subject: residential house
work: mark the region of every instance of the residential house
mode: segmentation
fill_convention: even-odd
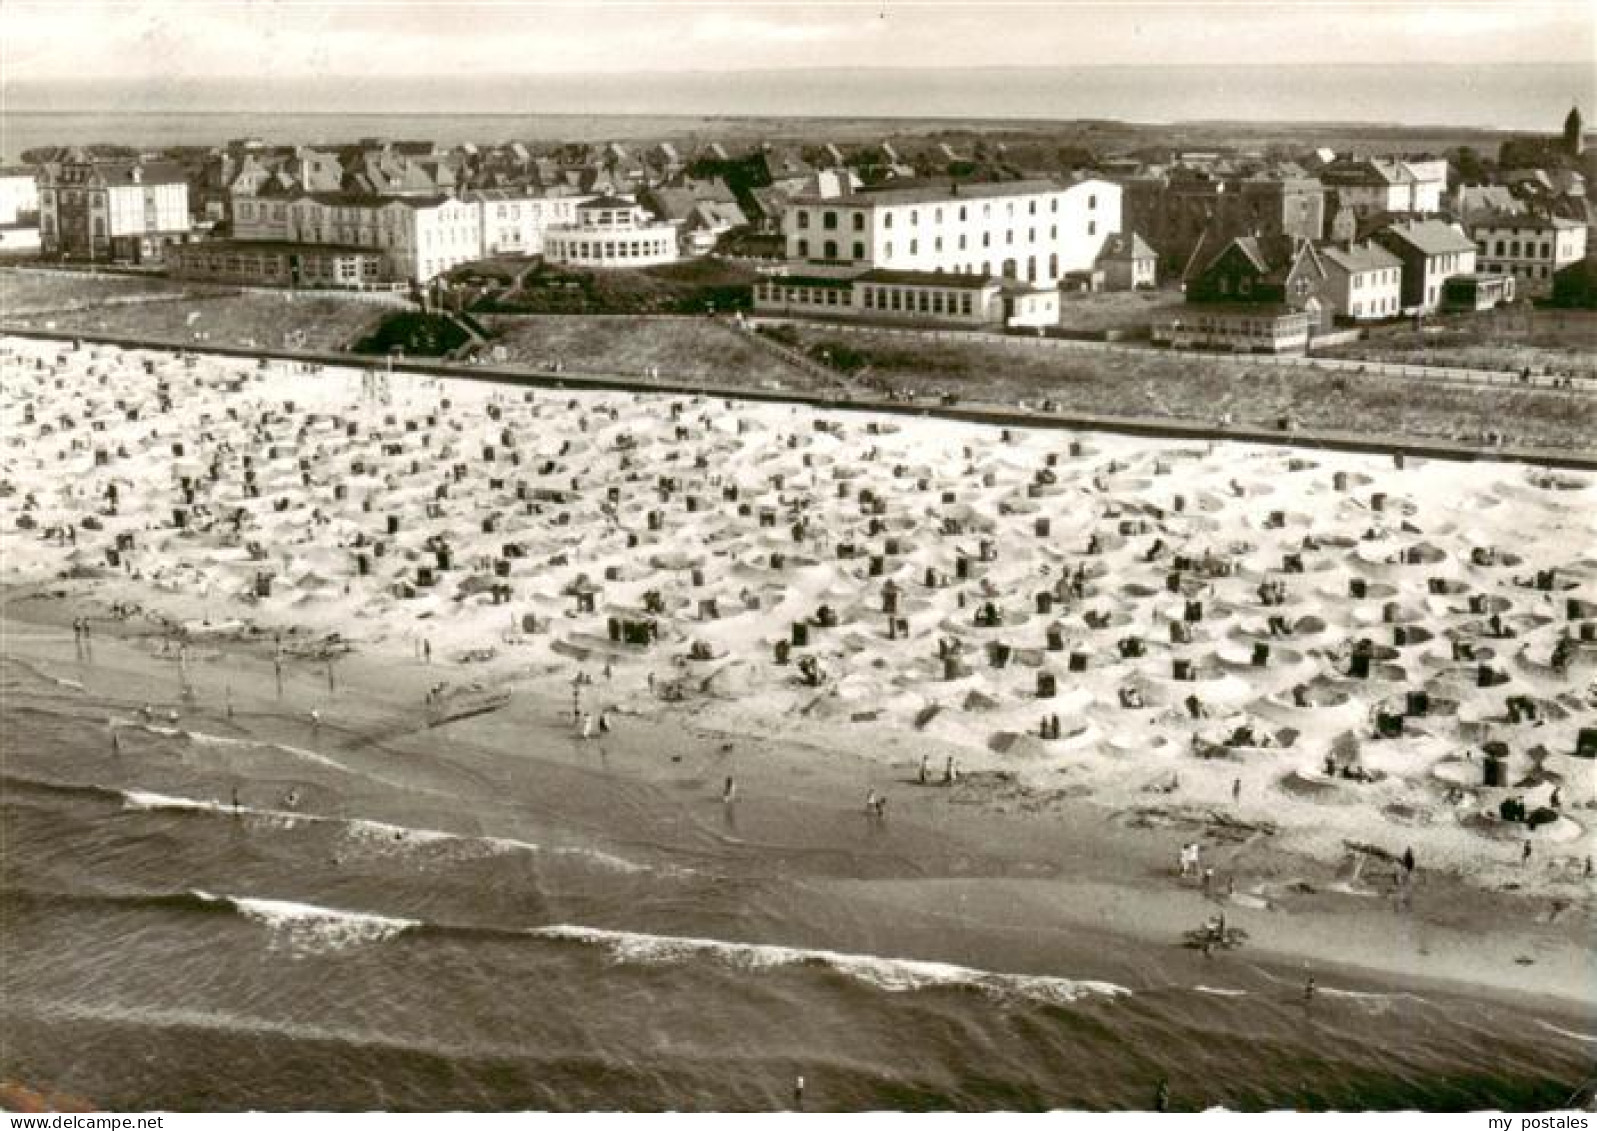
[[[1440,211],[1447,182],[1447,164],[1445,160],[1343,157],[1318,169],[1318,178],[1328,192],[1333,193],[1360,217],[1381,214],[1405,216],[1429,215]]]
[[[1152,341],[1180,348],[1214,348],[1242,352],[1301,352],[1307,349],[1314,333],[1328,325],[1330,313],[1326,295],[1328,280],[1326,268],[1311,242],[1289,236],[1236,237],[1188,281],[1185,306],[1154,320]]]
[[[1373,239],[1403,262],[1402,299],[1404,313],[1425,313],[1437,310],[1441,302],[1444,281],[1450,276],[1472,274],[1476,270],[1477,248],[1459,226],[1436,219],[1397,221],[1374,232]]]
[[[1584,224],[1560,217],[1521,212],[1504,212],[1478,217],[1468,230],[1478,250],[1477,262],[1482,273],[1513,276],[1518,293],[1535,298],[1546,297],[1552,293],[1554,278],[1558,271],[1585,258],[1587,249],[1587,230]]]
[[[1397,317],[1402,311],[1402,261],[1379,244],[1367,242],[1359,244],[1328,245],[1320,249],[1319,256],[1326,271],[1325,296],[1335,316],[1354,321],[1368,321]]]
[[[1102,271],[1105,288],[1109,290],[1130,290],[1153,288],[1157,281],[1157,253],[1136,233],[1120,232],[1107,237],[1096,261],[1096,266]]]
[[[165,162],[97,161],[75,154],[64,162],[44,166],[38,181],[40,238],[44,254],[74,259],[131,261],[139,263],[160,261],[167,247],[189,237],[188,178],[181,166]]]

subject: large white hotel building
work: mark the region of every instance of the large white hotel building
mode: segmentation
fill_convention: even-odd
[[[1111,182],[1091,178],[1067,185],[1041,180],[1000,183],[931,184],[852,191],[838,195],[806,194],[795,197],[783,220],[787,259],[808,265],[842,268],[954,273],[1020,281],[1039,287],[1055,287],[1069,272],[1091,270],[1108,236],[1121,230],[1121,187]]]

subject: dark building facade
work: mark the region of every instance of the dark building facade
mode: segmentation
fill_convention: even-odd
[[[1164,271],[1186,275],[1195,258],[1200,261],[1237,236],[1284,236],[1313,240],[1321,239],[1325,222],[1325,190],[1317,179],[1305,177],[1279,177],[1262,174],[1247,176],[1216,176],[1193,170],[1177,170],[1159,175],[1130,178],[1124,181],[1122,228],[1142,235],[1160,254]]]

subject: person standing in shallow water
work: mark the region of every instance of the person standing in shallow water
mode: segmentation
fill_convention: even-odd
[[[1416,865],[1416,859],[1411,846],[1405,848],[1402,861],[1405,872],[1410,875],[1414,872]]]

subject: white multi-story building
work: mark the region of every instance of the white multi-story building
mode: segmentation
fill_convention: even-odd
[[[1402,306],[1402,260],[1378,244],[1367,243],[1342,246],[1329,245],[1320,249],[1319,257],[1326,270],[1325,294],[1337,315],[1357,321],[1365,321],[1395,317],[1400,314]]]
[[[442,196],[374,196],[346,193],[302,193],[284,197],[234,197],[234,236],[240,241],[272,241],[379,251],[384,256],[386,280],[425,283],[459,264],[482,256],[482,226],[479,203]]]
[[[1445,283],[1449,278],[1473,274],[1476,270],[1477,248],[1460,227],[1435,219],[1402,221],[1388,225],[1373,234],[1373,240],[1402,261],[1402,282],[1401,295],[1404,313],[1430,313],[1441,305]]]
[[[789,260],[848,268],[952,273],[1017,280],[1051,288],[1072,271],[1091,270],[1107,236],[1121,230],[1121,187],[1095,178],[1068,185],[1039,180],[987,184],[936,184],[845,192],[839,195],[803,194],[793,199],[782,220]]]
[[[480,208],[482,249],[485,255],[541,255],[544,251],[544,236],[547,229],[557,226],[568,227],[576,223],[578,206],[592,199],[592,194],[552,193],[545,195],[517,189],[488,189],[466,192],[464,199]]]
[[[35,173],[30,167],[0,168],[0,254],[34,254],[40,250],[39,203]]]
[[[576,206],[574,223],[548,227],[544,233],[544,256],[549,263],[598,268],[634,268],[675,262],[679,256],[679,230],[675,224],[651,220],[646,210],[630,198],[610,195],[589,199]]]
[[[0,226],[8,226],[20,223],[37,225],[39,206],[36,175],[33,169],[25,167],[0,167]]]
[[[1511,276],[1516,279],[1516,293],[1533,297],[1544,297],[1552,292],[1553,278],[1558,270],[1585,258],[1587,247],[1587,228],[1576,220],[1530,214],[1495,213],[1478,219],[1471,225],[1470,234],[1478,249],[1477,267],[1482,273]]]

